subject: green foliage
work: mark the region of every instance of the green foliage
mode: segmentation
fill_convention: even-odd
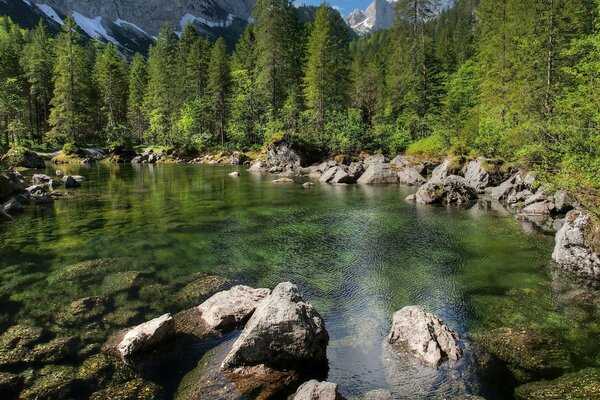
[[[62,149],[65,155],[74,155],[78,154],[80,150],[75,144],[70,142],[66,142],[63,146]]]
[[[443,138],[439,135],[432,135],[417,141],[413,143],[408,147],[406,152],[409,154],[440,155],[444,154],[448,148],[446,146]]]

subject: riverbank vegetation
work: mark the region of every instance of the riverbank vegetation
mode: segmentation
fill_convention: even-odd
[[[72,19],[67,17],[62,34],[52,38],[43,25],[26,32],[4,17],[0,25],[0,121],[2,147],[77,144],[92,144],[117,149],[143,143],[171,146],[184,155],[218,148],[260,148],[263,144],[284,136],[325,154],[371,152],[393,154],[401,152],[497,158],[536,169],[546,180],[567,188],[596,192],[600,185],[600,101],[600,49],[599,0],[553,0],[534,2],[522,0],[457,0],[454,5],[438,14],[436,0],[399,0],[394,28],[356,39],[337,11],[323,4],[307,24],[288,0],[257,0],[253,24],[249,24],[232,52],[221,39],[212,43],[198,36],[191,25],[178,34],[166,23],[146,58],[139,54],[127,61],[113,45],[84,41]]]

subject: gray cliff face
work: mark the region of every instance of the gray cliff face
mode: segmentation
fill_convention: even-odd
[[[37,4],[46,4],[60,14],[66,15],[71,11],[75,11],[89,18],[102,17],[111,21],[123,20],[136,25],[151,36],[156,36],[163,22],[170,21],[178,31],[183,22],[189,21],[205,24],[209,26],[226,26],[231,17],[246,20],[250,17],[255,0],[86,0],[33,0]]]

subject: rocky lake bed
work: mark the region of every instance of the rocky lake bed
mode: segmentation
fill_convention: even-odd
[[[241,153],[212,155],[171,165],[161,153],[130,154],[125,164],[76,162],[11,173],[5,186],[11,193],[2,207],[0,279],[0,397],[11,399],[163,399],[245,398],[348,399],[586,399],[600,397],[600,295],[597,290],[600,274],[598,219],[567,192],[539,185],[533,174],[479,159],[465,160],[372,156],[356,159],[313,160],[284,142],[271,144],[263,158],[254,161]],[[111,159],[110,155],[94,152],[90,156]]]

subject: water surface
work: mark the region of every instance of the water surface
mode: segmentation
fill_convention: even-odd
[[[47,209],[29,207],[21,217],[0,224],[0,288],[22,304],[14,321],[43,319],[40,315],[51,314],[83,295],[66,287],[60,293],[47,289],[49,275],[77,262],[103,258],[134,258],[134,269],[153,271],[163,283],[176,282],[199,272],[224,276],[237,283],[270,288],[282,281],[294,281],[324,317],[331,339],[328,351],[330,365],[329,380],[339,383],[344,395],[361,395],[375,388],[391,388],[398,398],[413,389],[415,398],[435,395],[440,383],[407,382],[413,377],[395,377],[400,383],[391,383],[381,359],[382,343],[390,327],[393,312],[407,305],[420,305],[439,316],[467,338],[470,333],[502,326],[540,328],[558,338],[567,345],[577,366],[600,365],[597,335],[600,331],[598,318],[578,318],[556,302],[549,262],[554,238],[524,229],[516,219],[477,205],[467,209],[418,206],[404,202],[410,188],[318,185],[311,188],[272,184],[273,176],[255,175],[240,167],[165,165],[109,166],[64,166],[65,172],[82,174],[87,178],[83,186]],[[158,292],[155,304],[147,304],[134,294],[119,297],[116,305],[139,304],[136,321],[179,310],[165,309]],[[503,396],[470,375],[476,386],[493,398]],[[85,295],[102,293],[106,290],[92,285]],[[241,172],[240,179],[227,176],[233,169]]]

